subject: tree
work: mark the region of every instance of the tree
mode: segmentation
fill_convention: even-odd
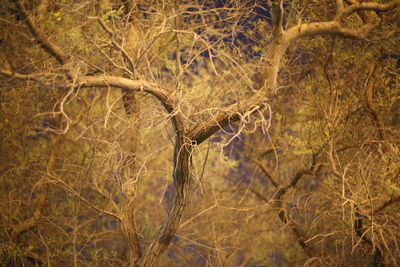
[[[292,219],[287,208],[282,202],[289,189],[295,189],[303,176],[308,174],[325,176],[324,181],[342,180],[343,196],[355,210],[352,230],[375,251],[379,262],[392,251],[383,237],[381,243],[368,236],[363,223],[377,213],[398,200],[397,195],[383,201],[388,192],[382,192],[382,205],[368,212],[359,203],[368,198],[372,202],[371,194],[350,186],[354,181],[364,180],[366,192],[368,185],[363,175],[376,173],[365,168],[369,164],[379,169],[378,174],[392,177],[399,170],[395,160],[398,152],[393,144],[383,148],[359,144],[354,153],[346,152],[360,127],[379,135],[381,142],[396,143],[386,134],[386,123],[374,102],[373,76],[377,75],[378,63],[371,63],[365,85],[365,97],[349,97],[339,92],[340,83],[333,84],[332,77],[343,76],[345,66],[329,69],[335,56],[333,50],[325,63],[310,59],[313,47],[319,46],[317,36],[331,36],[333,47],[343,38],[363,40],[375,35],[391,41],[389,26],[375,27],[376,21],[395,17],[398,0],[385,3],[346,1],[324,1],[319,3],[275,1],[267,4],[256,1],[184,1],[180,2],[150,1],[104,1],[94,4],[89,1],[51,3],[47,0],[27,2],[21,0],[14,3],[5,2],[3,45],[3,66],[0,70],[8,87],[20,88],[5,91],[4,96],[14,102],[21,98],[32,104],[31,99],[23,98],[23,87],[27,85],[37,105],[26,109],[30,119],[35,116],[32,140],[42,135],[44,140],[26,142],[44,146],[41,150],[17,149],[23,155],[15,155],[18,166],[9,167],[10,159],[2,159],[6,179],[4,191],[11,185],[16,190],[22,185],[10,178],[34,175],[27,201],[36,203],[30,212],[19,209],[21,214],[5,216],[2,221],[21,221],[5,224],[3,231],[15,245],[22,234],[35,227],[46,252],[39,256],[30,249],[23,252],[28,260],[51,264],[52,258],[63,257],[49,248],[51,240],[44,241],[39,225],[47,219],[42,213],[51,214],[53,225],[66,225],[69,219],[62,216],[61,208],[74,211],[74,225],[71,229],[73,264],[78,265],[80,244],[94,240],[89,234],[93,228],[99,236],[108,232],[96,224],[96,214],[104,214],[108,223],[118,222],[121,227],[131,266],[155,266],[182,225],[182,218],[188,214],[187,203],[198,180],[200,188],[209,152],[213,158],[216,150],[207,148],[204,164],[197,163],[194,155],[204,151],[203,143],[223,131],[222,151],[243,136],[256,136],[261,131],[269,136],[272,149],[248,155],[261,168],[273,187],[280,223],[289,224],[302,216]],[[173,155],[166,161],[173,176],[172,194],[167,214],[158,230],[140,238],[135,222],[135,205],[151,206],[157,202],[136,189],[147,169],[159,167],[163,162],[145,163],[156,148],[156,140],[163,140],[158,144],[160,156],[169,151]],[[304,94],[298,96],[310,98],[307,103],[320,102],[320,106],[310,125],[309,147],[297,139],[278,137],[286,129],[304,133],[274,116],[282,114],[280,118],[290,118],[291,113],[285,105],[278,105],[284,95],[292,93],[282,88],[285,83],[290,89],[304,77],[309,80]],[[274,171],[270,172],[271,152],[277,154],[275,147],[283,147],[285,139],[304,150],[291,152],[287,160],[288,166],[301,166],[292,180],[283,186],[277,177],[286,174],[277,164]],[[297,76],[291,73],[290,66],[306,65],[308,60],[325,73],[312,78],[305,70]],[[294,224],[291,228],[301,247],[311,259],[320,256],[307,246],[301,229]],[[360,111],[350,107],[360,105],[370,116],[371,122],[363,124],[352,114]],[[13,122],[8,120],[3,123],[8,129],[25,128],[28,122],[21,119]],[[50,154],[46,164],[26,160]],[[311,111],[304,108],[291,115],[303,116],[310,119]],[[59,208],[54,211],[45,203],[59,198]],[[5,136],[21,147],[16,134],[12,130]],[[313,204],[317,220],[322,197],[318,197]],[[173,150],[160,148],[172,137]],[[253,188],[255,194],[269,203],[268,198]],[[315,38],[307,45],[301,42],[307,37]],[[348,199],[344,184],[354,194]],[[355,130],[350,127],[353,119],[357,121]],[[372,121],[376,126],[376,133],[370,129]],[[325,13],[320,13],[321,4],[326,6]],[[13,151],[12,147],[5,146],[2,151]],[[217,260],[222,264],[215,242]],[[391,57],[389,52],[383,52],[381,57]],[[384,92],[380,96],[384,98],[393,92]],[[5,114],[11,110],[12,105],[4,109]],[[197,166],[204,166],[199,176]],[[308,230],[320,233],[310,225]],[[320,84],[327,84],[326,88],[318,88]],[[394,104],[396,100],[392,94],[390,100]],[[101,237],[95,237],[96,242],[101,243]],[[155,193],[161,189],[153,185]],[[351,179],[346,175],[352,169]],[[318,193],[325,192],[322,185]],[[196,219],[201,213],[191,215]],[[388,17],[379,18],[384,12]],[[336,190],[337,182],[331,182]],[[42,184],[40,192],[35,188]]]

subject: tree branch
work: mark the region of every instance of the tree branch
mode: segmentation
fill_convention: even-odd
[[[85,198],[80,195],[82,194],[79,193],[70,186],[65,182],[61,179],[56,176],[49,173],[45,173],[41,172],[44,176],[45,175],[61,184],[62,185],[69,191],[72,193],[79,199],[84,203],[101,213],[111,216],[121,221],[121,217],[117,214],[111,211],[108,211],[98,207]]]
[[[360,27],[355,29],[344,26],[340,19],[347,17],[353,13],[365,10],[384,11],[394,8],[399,5],[399,0],[393,1],[387,4],[365,3],[354,5],[344,8],[343,1],[337,0],[337,15],[333,20],[325,22],[316,22],[305,24],[299,24],[283,32],[282,37],[277,38],[268,51],[266,57],[266,66],[263,79],[264,81],[264,94],[260,93],[256,93],[240,103],[235,103],[219,111],[208,119],[194,126],[189,132],[189,137],[199,144],[219,130],[231,123],[237,122],[240,118],[240,115],[261,105],[267,100],[268,89],[274,89],[280,61],[288,45],[293,41],[301,38],[314,36],[324,34],[336,35],[346,37],[360,39],[365,39],[374,26],[372,23],[366,23]]]
[[[349,6],[345,8],[340,16],[341,19],[345,19],[351,15],[356,12],[363,11],[376,11],[380,12],[389,10],[394,8],[400,5],[400,1],[399,0],[395,0],[385,4],[381,4],[370,2],[366,2],[354,4]]]
[[[78,87],[114,87],[131,90],[139,91],[143,91],[148,93],[156,97],[163,105],[169,113],[173,113],[175,109],[175,100],[164,90],[160,88],[155,84],[144,80],[133,80],[121,77],[113,76],[82,76],[78,78],[77,83]]]
[[[263,172],[271,183],[272,183],[276,190],[273,196],[273,198],[276,202],[280,210],[278,216],[282,223],[287,224],[291,229],[293,233],[296,237],[299,244],[307,255],[307,256],[311,258],[314,252],[312,247],[304,242],[305,238],[305,234],[301,230],[296,223],[286,216],[287,208],[284,206],[283,199],[287,191],[291,188],[295,188],[297,184],[304,175],[309,174],[314,174],[313,170],[315,169],[315,164],[314,160],[311,167],[305,169],[297,172],[291,182],[286,185],[281,185],[276,181],[276,177],[272,178],[272,174],[268,169],[262,162],[258,160],[252,159]],[[250,191],[254,193],[258,197],[268,203],[270,200],[262,194],[257,191],[253,188],[250,188]]]
[[[364,24],[369,23],[369,19],[367,13],[364,11],[360,11],[356,13],[361,17],[362,21]],[[359,4],[357,0],[346,0],[347,3],[351,5]],[[340,18],[340,13],[339,15],[339,20]],[[343,11],[342,12],[343,14]]]
[[[114,37],[114,33],[104,22],[101,18],[97,18],[97,20],[101,26],[109,35],[112,43],[115,48],[120,51],[123,57],[129,64],[129,68],[130,68],[128,71],[132,76],[135,70],[135,65],[132,59],[124,48],[117,43]]]
[[[31,80],[41,85],[46,87],[50,87],[51,86],[47,84],[42,80],[37,77],[42,75],[44,74],[23,74],[12,71],[9,71],[4,69],[0,69],[0,74],[2,74],[9,77],[21,80]]]
[[[360,39],[365,39],[369,32],[373,29],[374,25],[370,23],[365,13],[360,13],[363,11],[386,11],[399,6],[400,2],[399,0],[395,0],[385,4],[380,4],[371,2],[359,3],[344,7],[342,1],[338,0],[336,1],[337,7],[336,14],[333,20],[325,22],[316,22],[305,24],[299,24],[291,28],[286,31],[288,39],[291,41],[304,37],[310,37],[321,34],[327,34]],[[362,19],[364,24],[356,29],[347,27],[345,26],[343,21],[355,12],[359,12],[359,14]],[[351,0],[350,3],[356,3],[355,1]]]
[[[262,164],[262,163],[259,159],[253,158],[251,158],[252,161],[256,163],[256,164],[262,171],[268,179],[274,186],[276,188],[278,188],[280,186],[276,180],[276,179],[275,175],[274,175],[272,170],[267,167],[266,165]]]
[[[382,204],[373,211],[372,214],[374,214],[378,213],[382,211],[389,206],[398,202],[400,202],[400,196],[395,196],[397,197],[393,197],[389,199],[389,200]]]
[[[179,228],[185,205],[186,205],[188,193],[188,187],[191,175],[191,160],[193,147],[191,139],[184,132],[185,128],[180,115],[175,113],[174,99],[169,96],[167,92],[163,90],[156,85],[146,81],[140,80],[132,80],[120,77],[108,76],[84,76],[78,78],[78,86],[83,87],[106,87],[111,86],[130,90],[143,91],[153,95],[161,102],[169,113],[173,114],[172,119],[176,135],[176,140],[174,154],[174,167],[173,176],[174,180],[173,203],[163,224],[157,236],[147,249],[144,255],[140,260],[139,265],[144,266],[155,266],[160,254],[166,250],[176,232]]]
[[[353,223],[354,225],[354,230],[359,238],[369,245],[374,253],[371,266],[381,266],[383,253],[382,254],[382,249],[378,246],[368,237],[367,236],[363,226],[363,220],[366,216],[357,211],[355,213],[355,218]]]
[[[59,64],[63,65],[66,63],[67,57],[61,48],[52,42],[48,40],[44,33],[35,23],[32,17],[28,12],[25,7],[22,0],[18,0],[17,5],[20,11],[25,18],[26,23],[30,31],[33,36],[41,46],[47,52],[51,55],[57,60]]]
[[[344,26],[337,20],[325,22],[317,22],[306,24],[301,24],[293,27],[287,30],[287,36],[290,41],[293,41],[305,37],[312,37],[317,35],[326,34],[339,36],[357,39],[365,39],[367,35],[372,29],[374,26],[371,24],[365,24],[357,29],[348,28]]]
[[[216,115],[213,115],[208,119],[195,125],[189,132],[188,135],[192,140],[198,144],[202,143],[203,141],[207,139],[215,133],[226,126],[237,121],[241,118],[241,114],[243,114],[250,110],[254,110],[254,113],[257,109],[261,109],[261,105],[268,99],[265,96],[259,93],[256,93],[248,99],[240,103],[234,103],[229,106],[218,111]]]

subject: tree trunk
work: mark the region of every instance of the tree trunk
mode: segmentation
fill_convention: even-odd
[[[128,257],[130,266],[137,266],[137,262],[141,256],[141,249],[136,230],[134,215],[134,208],[136,189],[135,181],[138,174],[137,157],[136,159],[137,150],[137,146],[139,138],[139,130],[138,125],[139,109],[134,90],[123,90],[123,104],[130,123],[125,142],[127,149],[121,172],[122,177],[122,189],[124,197],[122,212],[122,228],[124,236],[128,246]]]
[[[167,248],[175,234],[179,228],[182,216],[187,202],[187,198],[190,178],[191,176],[191,156],[193,148],[187,137],[179,132],[177,134],[174,155],[174,169],[173,173],[174,183],[173,201],[167,217],[156,239],[151,243],[141,261],[139,266],[145,266],[147,267],[156,266],[158,260],[160,256]]]

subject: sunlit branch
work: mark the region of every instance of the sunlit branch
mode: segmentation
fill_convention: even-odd
[[[123,47],[118,44],[115,40],[113,31],[107,26],[101,18],[97,18],[97,20],[101,26],[109,35],[112,43],[115,48],[120,51],[124,58],[129,64],[130,70],[127,71],[131,74],[133,74],[134,73],[135,67],[134,63],[131,58]]]
[[[340,17],[341,19],[345,19],[346,18],[352,14],[359,11],[376,11],[380,12],[389,10],[394,8],[400,5],[400,1],[399,0],[395,0],[390,2],[386,4],[381,4],[370,2],[365,2],[351,5],[347,7],[343,10],[343,12]]]
[[[160,88],[155,84],[148,82],[144,80],[133,80],[121,77],[113,76],[82,76],[78,78],[77,82],[79,87],[114,87],[131,90],[139,91],[143,91],[148,93],[154,96],[161,102],[168,112],[173,112],[175,108],[174,105],[175,101],[167,92]]]
[[[255,113],[257,109],[261,109],[263,102],[267,100],[264,95],[259,93],[257,93],[241,103],[235,103],[223,109],[219,110],[217,114],[206,120],[198,124],[192,128],[189,132],[189,137],[198,144],[202,143],[205,140],[218,131],[226,126],[239,120],[240,118],[240,114],[242,114],[249,110],[254,110]]]
[[[162,104],[169,113],[174,113],[175,109],[175,99],[164,90],[155,84],[144,80],[133,80],[121,77],[113,76],[105,76],[82,76],[77,79],[76,85],[66,84],[65,86],[59,85],[56,87],[70,88],[71,86],[88,87],[115,87],[123,89],[138,91],[142,91],[150,94],[156,97]],[[17,79],[24,80],[31,80],[41,85],[50,88],[55,86],[47,84],[44,81],[38,78],[39,74],[23,74],[11,71],[0,69],[0,74]],[[179,129],[179,130],[183,130],[183,126],[181,120],[174,122]],[[179,114],[174,114],[174,117],[179,116]]]
[[[121,88],[123,93],[122,99],[128,104],[134,100],[134,95],[139,92],[144,92],[158,99],[165,108],[169,114],[165,116],[165,123],[172,121],[176,140],[174,150],[173,176],[174,182],[172,203],[163,224],[147,249],[143,257],[139,253],[140,262],[135,260],[134,264],[140,264],[144,266],[156,266],[158,258],[167,249],[180,227],[187,225],[194,219],[217,206],[217,203],[183,223],[182,219],[185,214],[186,201],[191,197],[189,193],[189,183],[193,175],[192,154],[196,145],[200,144],[217,132],[234,123],[240,123],[239,128],[234,137],[240,137],[241,131],[255,111],[264,119],[265,115],[264,108],[276,90],[277,79],[279,72],[281,60],[292,41],[305,37],[328,34],[354,38],[366,38],[374,26],[368,19],[369,11],[385,11],[398,5],[399,1],[393,1],[388,4],[360,3],[355,0],[336,0],[336,15],[331,21],[300,24],[285,31],[283,27],[284,13],[283,0],[274,0],[277,4],[275,25],[272,41],[268,43],[269,46],[257,66],[262,68],[262,85],[250,91],[251,85],[246,88],[246,94],[252,91],[252,95],[244,97],[235,103],[225,106],[206,109],[193,113],[185,107],[185,103],[193,104],[194,109],[198,108],[198,102],[189,95],[175,95],[174,89],[163,90],[166,86],[144,80],[133,80],[121,77],[105,75],[97,76],[81,76],[77,73],[72,76],[63,71],[62,75],[70,78],[65,84],[65,88],[70,88],[69,93],[78,92],[80,88],[88,88],[92,89],[99,87],[109,91]],[[203,43],[208,55],[210,65],[218,76],[217,70],[219,66],[213,62],[214,42],[207,39],[207,35],[193,28],[184,32],[193,35],[194,38],[185,38],[186,44],[181,46],[180,42],[185,43],[177,35],[169,41],[158,40],[161,35],[172,32],[181,33],[181,29],[169,30],[169,21],[184,14],[196,12],[199,17],[208,10],[200,6],[197,12],[194,4],[186,11],[185,7],[181,13],[174,11],[173,16],[167,18],[163,13],[154,12],[154,16],[163,15],[158,18],[164,20],[159,31],[155,25],[159,22],[153,22],[146,17],[153,17],[153,11],[149,12],[144,20],[139,20],[137,25],[147,25],[141,29],[145,32],[149,28],[150,35],[142,34],[144,40],[133,49],[135,53],[131,53],[129,44],[124,45],[116,39],[116,31],[109,28],[105,22],[94,16],[108,35],[114,46],[122,54],[124,66],[120,66],[112,60],[113,53],[111,45],[107,43],[107,48],[111,47],[110,54],[106,56],[106,50],[100,49],[111,63],[107,69],[115,69],[117,74],[119,68],[133,74],[142,57],[152,57],[159,41],[168,44],[166,52],[170,53],[170,44],[178,43],[173,52],[177,59],[180,82],[186,73],[191,73],[189,68],[195,60],[205,58],[203,51]],[[69,58],[59,46],[52,42],[40,23],[44,22],[49,0],[39,0],[38,15],[34,15],[33,10],[26,10],[28,1],[17,0],[17,5],[25,19],[26,24],[34,38],[34,42],[40,45],[44,52],[54,57],[62,68],[69,66]],[[289,213],[288,207],[283,205],[285,194],[296,187],[303,177],[317,173],[319,168],[314,161],[307,167],[296,173],[290,180],[280,183],[278,171],[269,170],[268,166],[263,166],[261,159],[257,163],[274,187],[276,192],[270,201],[265,195],[263,200],[273,202],[276,207],[280,207],[279,217],[284,224],[292,225],[291,216],[284,213]],[[48,74],[24,74],[0,69],[0,74],[15,79],[31,81],[47,87],[61,87],[56,85],[48,85],[52,76]],[[335,175],[344,178],[337,162],[338,157],[332,138],[331,149],[328,155]],[[70,186],[58,178],[53,177],[57,184],[61,184],[92,208],[104,213],[109,212],[96,205],[91,205],[88,199],[84,198]],[[234,60],[234,55],[225,57],[234,62],[232,71],[225,64],[220,73],[228,69],[229,73],[234,75],[240,72],[235,69],[241,69],[240,63],[248,61]],[[88,52],[86,61],[88,66],[99,64],[103,67],[104,62],[98,54]],[[137,2],[120,0],[126,7],[125,12],[131,25],[135,25],[130,13]],[[362,20],[361,26],[346,26],[346,20],[353,14],[357,14]],[[198,123],[194,122],[198,114],[204,115],[205,110],[213,110],[204,121]],[[134,222],[133,209],[128,211],[132,218],[120,216],[124,211],[116,212],[120,220]],[[299,238],[300,245],[304,245],[302,232],[296,232],[298,228],[294,225],[293,230]],[[153,76],[155,80],[159,78],[151,68],[155,66],[149,63],[149,71],[146,75]],[[107,105],[108,112],[104,120],[106,124],[113,107]],[[158,53],[164,66],[171,62],[165,58]],[[398,200],[394,199],[382,205],[381,210]],[[198,29],[202,27],[212,29],[212,25],[204,22]],[[225,21],[216,17],[215,22],[225,26]],[[160,84],[168,79],[167,85],[173,79],[161,77]],[[220,34],[216,39],[223,40],[223,31],[216,30]],[[97,114],[97,102],[91,102],[93,109]],[[243,96],[243,88],[237,87],[237,83],[235,89]],[[62,110],[63,104],[69,98],[67,94],[60,104]],[[134,114],[133,109],[126,109],[128,115]],[[152,40],[148,40],[154,32],[159,32]],[[186,45],[192,48],[186,55]],[[161,76],[165,75],[168,71],[160,70]],[[132,162],[126,159],[125,167]],[[251,77],[243,69],[244,76]],[[195,63],[195,67],[204,68],[199,64]],[[128,125],[133,128],[139,124],[132,124]],[[137,234],[134,227],[131,232]],[[219,8],[214,8],[217,15]],[[221,101],[216,93],[216,100]],[[129,200],[134,200],[133,193]],[[132,39],[142,41],[139,37]],[[128,143],[134,144],[131,139]],[[201,177],[204,172],[204,163]],[[221,51],[223,58],[225,52]],[[204,105],[216,103],[203,103]],[[184,52],[180,55],[181,48]],[[230,86],[230,81],[225,84]],[[139,125],[135,131],[139,131]],[[131,154],[135,154],[131,148]],[[109,214],[115,216],[114,212]]]
[[[334,21],[324,22],[318,22],[298,25],[291,28],[287,31],[287,35],[289,40],[291,41],[305,37],[310,37],[323,34],[335,35],[340,36],[358,39],[364,39],[374,26],[370,24],[366,24],[357,29],[348,28],[343,26],[339,21],[335,20]]]
[[[292,41],[300,38],[313,36],[323,34],[327,34],[359,39],[365,39],[370,31],[374,28],[374,24],[370,23],[365,14],[359,12],[364,11],[386,11],[395,8],[400,4],[399,0],[396,0],[386,4],[380,4],[369,2],[355,4],[345,7],[343,7],[342,1],[337,1],[337,14],[333,20],[325,22],[316,22],[305,24],[299,24],[291,28],[286,31],[288,40]],[[352,28],[345,26],[344,21],[347,17],[358,11],[364,23],[364,24],[357,28]]]
[[[185,135],[183,122],[179,114],[175,114],[172,118],[176,135],[176,140],[174,154],[174,169],[173,176],[174,180],[173,203],[163,224],[157,236],[147,249],[144,255],[140,260],[140,265],[147,266],[155,266],[158,259],[159,255],[165,251],[179,227],[183,213],[183,208],[186,204],[187,198],[188,185],[190,178],[192,147],[191,140]],[[165,91],[153,84],[146,81],[138,80],[132,80],[120,77],[106,76],[83,76],[78,79],[78,85],[81,87],[115,87],[129,90],[144,91],[156,97],[163,105],[169,113],[174,113],[175,109],[174,105],[174,101]]]

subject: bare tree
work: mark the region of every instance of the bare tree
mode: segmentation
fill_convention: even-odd
[[[160,257],[167,249],[181,225],[189,197],[190,182],[194,179],[193,155],[199,145],[218,132],[237,123],[239,130],[234,133],[232,138],[239,136],[244,127],[250,124],[250,118],[258,114],[258,122],[266,124],[264,114],[271,99],[280,93],[277,82],[283,59],[288,50],[301,39],[323,35],[366,40],[375,28],[376,13],[386,12],[394,9],[400,4],[397,0],[386,3],[347,1],[336,0],[327,14],[331,16],[325,21],[310,21],[302,15],[313,4],[300,2],[302,9],[295,9],[297,21],[291,25],[287,22],[288,4],[284,1],[275,1],[273,26],[268,40],[259,44],[263,53],[256,66],[241,66],[240,61],[235,59],[234,49],[228,49],[223,47],[229,36],[242,29],[239,23],[251,15],[258,3],[230,2],[219,6],[206,2],[202,3],[186,1],[179,4],[159,1],[140,2],[136,6],[129,1],[118,3],[106,14],[97,13],[89,16],[81,12],[91,5],[84,1],[74,11],[83,21],[74,27],[91,27],[104,32],[102,43],[95,40],[81,52],[74,51],[81,45],[79,40],[72,46],[57,41],[43,24],[50,2],[42,0],[39,4],[18,0],[12,7],[22,19],[21,21],[29,31],[32,42],[50,57],[46,62],[29,68],[15,69],[9,58],[4,60],[0,73],[9,79],[32,81],[45,88],[59,88],[67,92],[58,105],[56,113],[64,119],[65,124],[60,127],[59,135],[67,133],[74,122],[65,110],[65,104],[87,87],[91,90],[103,89],[108,91],[122,90],[122,100],[130,126],[123,143],[127,148],[123,149],[120,172],[123,204],[104,209],[82,198],[83,202],[100,212],[116,218],[123,226],[123,231],[130,250],[130,266],[156,266]],[[174,140],[172,176],[173,180],[172,200],[167,214],[159,230],[143,253],[135,225],[134,208],[136,190],[135,181],[140,174],[138,170],[137,154],[140,124],[139,119],[138,96],[148,94],[156,99],[166,112],[165,122],[171,122]],[[221,92],[213,92],[199,102],[183,97],[182,87],[190,88],[198,70],[192,71],[193,66],[205,59],[219,82],[226,82]],[[338,170],[333,138],[327,146],[331,170],[339,179],[344,177],[344,170]],[[291,184],[278,190],[278,199],[282,197],[287,189],[295,186],[302,173],[301,171]],[[158,72],[153,69],[168,68],[166,57],[176,60],[173,71]],[[227,102],[219,106],[212,106],[212,98],[217,96],[227,97]],[[228,81],[236,75],[240,81],[235,89]],[[259,69],[258,81],[251,81],[252,73]],[[34,227],[29,218],[16,232],[22,227]],[[273,181],[273,175],[269,174],[270,181],[279,189],[278,183]],[[356,232],[362,236],[361,226],[356,226]],[[219,67],[230,73],[225,78]],[[40,217],[40,203],[34,218]],[[51,175],[52,168],[49,162],[49,176],[58,179]],[[123,7],[125,12],[114,16]],[[285,216],[281,215],[281,221],[288,222]],[[163,59],[164,47],[169,49]],[[101,53],[102,58],[94,54]],[[372,114],[375,110],[369,106]]]

